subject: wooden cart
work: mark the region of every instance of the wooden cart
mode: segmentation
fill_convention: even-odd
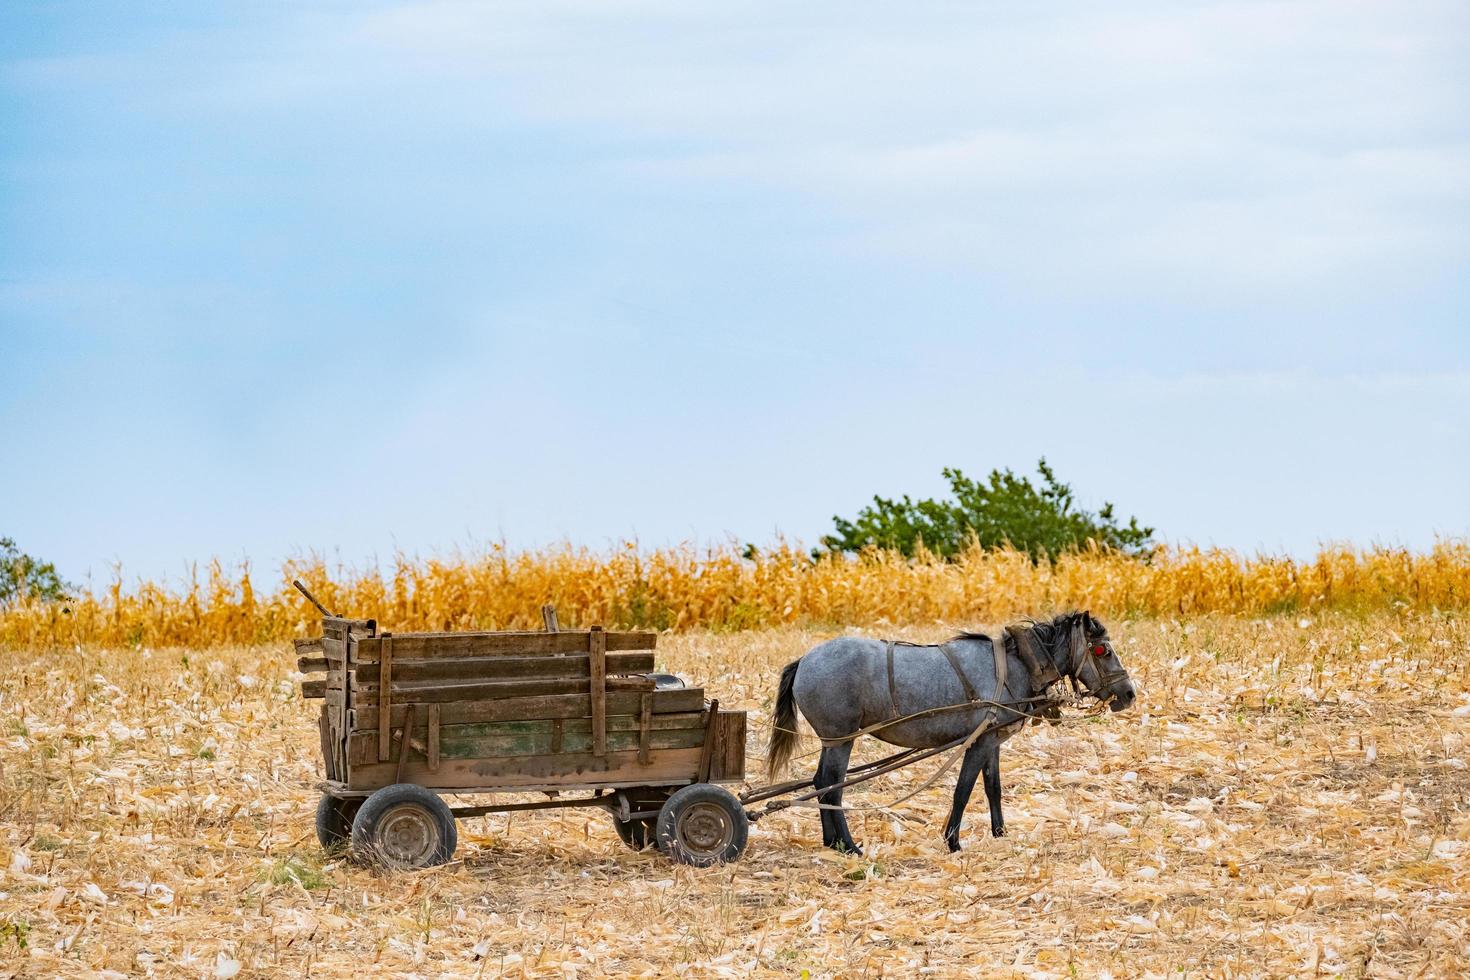
[[[304,697],[323,700],[318,726],[326,778],[317,814],[317,835],[327,849],[349,844],[356,855],[395,868],[421,868],[449,861],[457,844],[456,818],[519,810],[591,806],[608,811],[623,842],[638,849],[653,843],[674,860],[702,866],[736,859],[745,847],[749,824],[741,802],[720,784],[743,781],[746,713],[725,710],[670,675],[654,674],[654,633],[559,629],[548,607],[545,632],[380,633],[375,622],[323,615],[320,638],[295,641]],[[510,794],[546,793],[546,799],[449,806],[441,797]]]

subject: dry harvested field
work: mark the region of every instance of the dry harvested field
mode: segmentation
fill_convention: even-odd
[[[822,850],[814,810],[784,812],[757,823],[744,861],[701,871],[623,848],[605,817],[582,811],[467,820],[455,863],[426,873],[387,876],[323,857],[314,840],[315,706],[297,699],[288,646],[0,653],[0,976],[233,975],[599,976],[603,975],[1018,976],[1314,975],[1453,976],[1470,972],[1470,618],[1405,610],[1398,613],[1114,622],[1112,630],[1142,692],[1133,712],[1028,729],[1004,751],[1009,838],[989,839],[982,797],[972,805],[962,855],[949,856],[938,838],[952,778],[891,810],[866,809],[853,817],[863,859]],[[752,738],[762,741],[777,668],[832,632],[780,628],[745,632],[668,634],[660,639],[660,663],[753,713]],[[924,764],[849,800],[876,808],[933,771]],[[950,626],[873,631],[923,640],[944,637]]]

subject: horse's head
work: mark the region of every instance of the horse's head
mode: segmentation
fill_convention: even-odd
[[[1108,702],[1112,711],[1121,711],[1131,706],[1136,699],[1136,691],[1127,671],[1123,666],[1108,635],[1106,627],[1087,611],[1067,615],[1067,666],[1065,672],[1084,688],[1088,694]]]

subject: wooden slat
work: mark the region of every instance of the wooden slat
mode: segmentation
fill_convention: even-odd
[[[394,639],[392,676],[394,683],[440,680],[447,681],[493,681],[530,678],[590,677],[590,656],[586,654],[546,655],[527,657],[487,657],[409,661],[402,657]],[[654,670],[654,655],[650,652],[635,651],[606,654],[606,671],[612,674],[635,674]],[[376,688],[379,664],[357,664],[352,670],[359,690]]]
[[[400,736],[396,766],[396,783],[404,783],[404,775],[411,751],[413,741],[411,737],[414,726],[414,718],[416,705],[410,703],[407,707],[405,724]],[[349,756],[351,751],[351,745],[349,744]]]
[[[427,682],[420,684],[394,684],[392,694],[392,702],[440,703],[467,700],[474,701],[565,694],[582,694],[585,700],[591,693],[591,681],[581,678],[533,679],[515,681],[447,683]],[[616,676],[605,679],[605,690],[641,691],[652,689],[654,682],[650,678],[635,676]],[[354,688],[354,705],[361,708],[381,708],[378,690],[361,690]]]
[[[593,733],[586,731],[571,731],[563,727],[558,742],[556,724],[567,725],[568,719],[559,719],[550,723],[547,731],[460,737],[441,727],[439,750],[440,764],[455,759],[489,759],[509,757],[527,758],[553,756],[557,754],[591,754],[600,759],[594,749]],[[653,730],[647,737],[651,747],[650,760],[665,749],[699,747],[705,740],[705,730],[699,727]],[[623,751],[639,752],[643,735],[635,729],[604,733],[605,754]],[[376,739],[363,732],[353,736],[348,758],[354,766],[376,763]],[[410,744],[419,747],[419,756],[428,756],[426,742],[414,736]],[[394,730],[394,740],[403,752],[400,730]],[[409,764],[419,757],[410,753]]]
[[[318,722],[320,745],[327,779],[339,779],[332,756],[331,746],[329,712],[327,706],[323,705],[319,714]]]
[[[699,748],[672,748],[655,752],[648,766],[638,764],[636,749],[596,757],[589,753],[483,759],[442,759],[438,771],[430,771],[420,758],[409,759],[402,779],[430,788],[471,792],[495,792],[545,790],[568,791],[608,787],[686,784],[693,781],[700,754]],[[373,790],[391,784],[398,777],[394,763],[371,763],[349,769],[348,788],[355,791]]]
[[[639,728],[640,737],[639,750],[639,763],[645,765],[649,764],[650,737],[652,722],[652,693],[651,692],[640,695],[640,705]]]
[[[606,722],[606,699],[607,667],[606,633],[599,627],[592,627],[589,637],[590,699],[592,726],[592,750],[594,755],[601,756],[607,753]]]
[[[481,701],[441,702],[441,725],[533,720],[549,720],[557,718],[590,718],[588,696],[584,693]],[[699,711],[704,703],[704,691],[701,687],[651,692],[655,722],[663,714]],[[607,699],[609,717],[616,715],[636,715],[641,708],[640,693],[609,691]],[[354,724],[358,730],[374,730],[377,718],[375,705],[370,711],[359,704],[354,712]],[[405,711],[403,703],[397,700],[392,707],[391,726],[398,727],[404,723]]]
[[[391,688],[394,639],[391,634],[384,634],[379,640],[379,683],[382,693],[377,702],[379,739],[378,755],[379,761],[387,761],[390,755],[392,692]],[[359,655],[361,654],[362,641],[358,641]],[[408,718],[412,718],[411,709]]]
[[[560,628],[558,618],[554,607],[551,603],[543,604],[541,609],[545,630],[548,632],[558,632]]]
[[[712,763],[714,745],[716,740],[716,724],[718,717],[719,699],[711,699],[706,711],[707,715],[704,736],[701,742],[702,749],[697,771],[697,779],[702,782],[708,780]]]
[[[324,629],[341,634],[348,630],[358,634],[372,635],[375,631],[376,621],[371,619],[354,619],[343,617],[323,617],[321,621]]]
[[[328,672],[329,688],[335,684],[339,688],[337,701],[333,708],[333,750],[337,771],[344,774],[349,772],[347,754],[350,725],[351,693],[348,687],[347,665],[350,661],[356,646],[356,640],[349,634],[338,644],[341,654],[339,658],[332,657],[332,648],[324,641],[324,648],[329,660],[333,660],[333,668]],[[332,704],[330,697],[327,703]]]
[[[303,673],[312,673],[327,672],[330,662],[326,657],[314,657],[304,656],[297,659],[297,670]]]
[[[323,656],[330,660],[341,661],[346,658],[346,644],[342,638],[325,636],[319,641]]]
[[[394,657],[400,660],[408,660],[515,655],[524,656],[561,653],[585,653],[589,650],[590,630],[574,631],[563,630],[555,633],[541,631],[464,633],[393,633]],[[649,632],[606,632],[606,651],[617,652],[655,649],[657,634]],[[359,640],[358,659],[364,662],[377,661],[382,637],[366,637]]]
[[[427,756],[427,766],[430,771],[434,771],[438,769],[440,761],[441,739],[441,706],[437,704],[431,704],[428,709]]]
[[[302,697],[305,699],[322,698],[326,696],[327,680],[321,679],[319,680],[303,680],[300,685]]]
[[[441,731],[443,739],[453,739],[534,734],[545,735],[552,733],[559,725],[565,732],[589,736],[593,730],[591,717],[549,718],[447,724],[441,714]],[[705,711],[683,711],[651,715],[648,726],[653,730],[705,729],[707,718]],[[638,712],[619,714],[611,714],[604,720],[608,732],[637,732],[641,730],[643,720]],[[375,741],[376,732],[359,730],[358,735],[371,736]],[[414,733],[427,731],[426,721]],[[395,732],[404,723],[395,724]],[[442,705],[443,710],[453,706]]]
[[[713,781],[739,781],[744,779],[747,718],[745,711],[719,711],[716,718],[714,746],[708,778]]]
[[[293,643],[297,656],[308,656],[321,654],[323,650],[320,637],[308,639],[295,639]]]

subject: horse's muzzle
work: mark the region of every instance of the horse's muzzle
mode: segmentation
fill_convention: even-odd
[[[1113,690],[1110,705],[1111,711],[1116,712],[1125,710],[1133,705],[1136,699],[1136,692],[1134,686],[1130,683],[1126,683]]]

